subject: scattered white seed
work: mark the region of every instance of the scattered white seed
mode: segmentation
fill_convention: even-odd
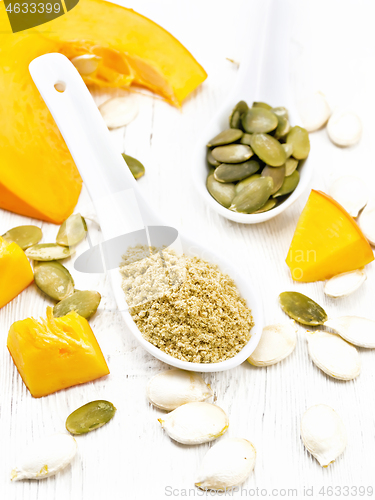
[[[202,489],[225,490],[232,488],[241,484],[248,478],[255,466],[256,454],[255,447],[248,440],[241,438],[229,438],[221,441],[209,449],[202,462],[198,477],[195,485]]]
[[[72,460],[76,453],[77,447],[75,439],[71,435],[65,434],[57,434],[45,437],[33,443],[20,453],[18,463],[11,473],[11,480],[16,481],[24,479],[42,479],[51,476],[64,469]]]
[[[108,128],[116,128],[128,125],[132,121],[134,120],[138,113],[138,100],[134,94],[129,93],[128,95],[120,97],[111,98],[99,106],[99,110]]]
[[[101,58],[98,56],[91,54],[86,54],[80,56],[74,57],[71,61],[82,76],[86,76],[91,74],[95,72],[98,68]]]
[[[347,435],[345,427],[339,415],[333,409],[328,406],[323,404],[319,404],[311,407],[304,413],[301,423],[301,437],[304,444],[307,449],[317,460],[322,467],[326,467],[335,460],[338,456],[342,454],[346,447],[347,443]]]
[[[375,321],[369,319],[353,316],[343,316],[343,317],[327,320],[324,325],[330,328],[347,341],[358,346],[368,348],[375,348]]]
[[[162,419],[158,419],[167,434],[174,440],[183,444],[198,444],[208,442],[213,440],[225,433],[229,425],[229,421],[225,412],[219,407],[210,403],[200,402],[194,402],[182,405],[167,415]]]
[[[323,331],[316,331],[312,332],[307,332],[308,347],[309,353],[315,365],[328,375],[339,380],[350,380],[355,378],[360,374],[361,364],[359,354],[356,348],[352,345],[348,343],[339,336],[335,334]]]
[[[299,102],[298,108],[300,117],[302,121],[304,127],[307,131],[312,132],[317,130],[324,126],[327,122],[331,114],[331,110],[324,95],[320,92],[316,92],[307,96]]]
[[[287,357],[292,353],[296,345],[298,328],[294,320],[282,323],[266,326],[263,330],[261,338],[258,345],[253,353],[248,359],[249,363],[255,366],[267,366],[275,364]]]
[[[375,245],[375,198],[371,198],[360,215],[358,221],[359,226],[363,233],[370,243],[370,244]]]
[[[324,293],[329,296],[335,298],[344,297],[349,295],[354,292],[366,281],[367,277],[365,271],[362,269],[353,271],[339,274],[333,277],[326,282],[324,288]]]
[[[359,142],[362,134],[362,124],[360,119],[354,112],[347,110],[338,110],[333,113],[328,121],[327,132],[329,137],[333,143],[339,146],[345,147],[354,145]]]
[[[329,193],[335,200],[343,206],[352,217],[357,217],[359,212],[367,203],[369,196],[368,187],[364,181],[354,176],[343,176],[334,181],[330,188]]]
[[[201,376],[194,372],[190,372],[177,369],[171,369],[158,374],[149,381],[147,388],[147,397],[153,405],[161,409],[169,411],[173,410],[186,403],[193,402],[200,402],[205,400],[212,396],[213,392],[205,383]]]

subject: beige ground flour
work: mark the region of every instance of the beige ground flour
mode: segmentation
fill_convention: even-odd
[[[124,257],[120,270],[122,274],[122,285],[132,317],[145,339],[165,352],[178,359],[199,363],[210,363],[222,361],[235,355],[249,342],[253,319],[250,310],[230,277],[222,273],[217,266],[196,258],[178,256],[168,248],[159,253],[153,248],[151,256],[147,248],[138,246],[130,250]]]

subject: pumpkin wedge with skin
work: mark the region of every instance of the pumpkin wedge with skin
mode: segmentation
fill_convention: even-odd
[[[23,250],[14,242],[9,243],[0,236],[0,308],[2,307],[12,300],[28,286],[34,279],[33,271],[29,262]]]
[[[34,398],[38,398],[75,385],[91,381],[109,374],[109,370],[99,345],[86,319],[82,317],[73,311],[65,316],[58,318],[53,317],[51,308],[47,308],[47,319],[36,320],[31,318],[15,322],[10,328],[7,342],[7,346],[15,364],[23,380]]]
[[[370,246],[356,222],[345,210],[341,205],[328,195],[320,191],[312,190],[305,207],[300,216],[288,254],[286,262],[292,272],[292,278],[296,281],[309,282],[329,279],[338,274],[359,269],[374,260],[374,256]]]
[[[172,35],[150,20],[129,9],[100,0],[82,0],[66,14],[34,29],[12,34],[4,3],[0,1],[0,88],[2,89],[0,146],[2,153],[0,165],[0,207],[24,215],[60,224],[71,214],[78,199],[82,182],[71,156],[53,119],[33,82],[29,73],[28,65],[35,58],[46,53],[59,52],[71,59],[80,55],[93,54],[100,58],[98,66],[93,74],[84,75],[85,83],[105,87],[128,87],[132,84],[143,86],[160,95],[173,105],[180,106],[183,100],[205,80],[206,73],[193,57]]]

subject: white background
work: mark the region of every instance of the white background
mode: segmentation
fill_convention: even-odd
[[[0,444],[0,498],[8,500],[97,499],[163,499],[168,486],[175,489],[173,498],[183,494],[198,495],[193,485],[200,463],[210,444],[191,447],[176,444],[165,435],[156,419],[163,413],[150,406],[145,397],[145,387],[150,377],[168,368],[146,353],[133,339],[115,308],[108,283],[99,277],[86,277],[74,271],[77,289],[98,289],[103,295],[100,309],[90,323],[106,357],[111,373],[107,378],[63,391],[41,399],[33,399],[21,380],[6,348],[7,333],[12,322],[31,316],[43,316],[49,302],[33,285],[0,311]],[[300,213],[307,198],[308,192],[295,205],[275,219],[257,226],[239,225],[222,218],[205,207],[191,186],[189,170],[193,146],[204,124],[213,116],[235,82],[237,69],[227,58],[241,61],[247,33],[257,19],[243,19],[241,0],[157,0],[135,0],[124,4],[151,18],[173,33],[193,54],[210,75],[179,111],[157,98],[139,96],[140,110],[138,118],[126,129],[113,132],[119,150],[139,158],[146,166],[146,175],[138,183],[154,208],[171,223],[235,261],[258,290],[268,324],[287,319],[277,304],[278,293],[287,290],[298,290],[317,300],[331,317],[350,314],[374,318],[375,265],[368,267],[368,279],[361,289],[348,298],[334,300],[324,297],[322,283],[293,284],[284,260]],[[345,486],[375,486],[374,476],[375,454],[374,416],[375,404],[375,352],[361,350],[362,372],[354,382],[338,382],[326,376],[309,360],[304,332],[301,326],[296,351],[286,360],[269,368],[255,368],[246,363],[232,371],[204,376],[215,392],[215,400],[229,415],[230,425],[227,435],[245,437],[253,442],[257,450],[255,471],[242,487],[246,489],[259,488],[268,496],[273,488],[296,488],[300,497],[306,488],[314,487],[314,498],[322,486],[342,487],[341,494],[355,494],[355,490],[344,490]],[[310,90],[322,90],[333,106],[344,105],[355,109],[362,118],[364,129],[361,144],[350,149],[340,149],[329,143],[325,129],[310,135],[315,169],[311,187],[327,191],[334,178],[350,173],[365,179],[374,191],[374,52],[373,5],[372,1],[292,0],[293,24],[290,34],[290,82],[297,100]],[[45,434],[64,431],[65,419],[74,409],[93,399],[109,399],[119,410],[110,424],[88,435],[77,438],[79,452],[70,467],[55,477],[37,482],[11,483],[9,477],[22,446]],[[300,417],[310,405],[328,403],[340,414],[347,428],[349,441],[346,451],[335,463],[323,470],[305,450],[299,436]],[[0,211],[0,234],[17,225],[34,222],[43,228],[45,242],[54,241],[57,226]],[[83,214],[89,213],[88,198],[83,195],[79,203]],[[90,224],[93,239],[98,236]]]

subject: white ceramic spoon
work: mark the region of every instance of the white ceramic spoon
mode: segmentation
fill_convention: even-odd
[[[134,236],[131,246],[138,243],[137,235],[145,233],[145,226],[149,232],[151,227],[164,225],[140,193],[136,182],[113,143],[111,136],[92,97],[74,66],[66,57],[60,54],[47,54],[37,58],[31,62],[29,67],[31,75],[63,136],[92,199],[102,230],[104,241],[130,233]],[[199,244],[179,234],[173,247],[189,256],[197,256],[216,264],[234,279],[240,292],[252,310],[255,325],[249,342],[235,357],[219,363],[201,364],[181,361],[163,352],[144,339],[131,317],[121,287],[121,278],[118,268],[109,271],[112,281],[113,290],[118,306],[129,329],[147,351],[165,363],[182,369],[205,372],[226,370],[237,366],[250,356],[259,342],[263,327],[262,310],[258,293],[249,282],[243,278],[243,273],[226,260]],[[121,248],[118,260],[126,252],[127,248]],[[56,86],[64,91],[57,91]]]
[[[208,168],[206,160],[206,144],[222,130],[229,128],[228,118],[237,101],[244,100],[251,106],[254,100],[266,102],[273,106],[283,106],[288,109],[291,125],[302,125],[295,108],[294,102],[289,83],[289,60],[290,18],[291,14],[289,1],[275,0],[263,0],[255,2],[250,0],[246,0],[243,5],[242,17],[248,21],[248,30],[245,30],[244,42],[247,54],[243,54],[236,83],[230,94],[201,135],[194,150],[191,167],[193,181],[204,202],[219,214],[235,222],[252,224],[266,221],[278,215],[292,205],[307,188],[311,180],[312,170],[311,152],[309,157],[299,169],[300,173],[300,181],[296,189],[283,203],[267,212],[259,214],[244,214],[233,212],[219,204],[208,192],[206,186],[206,180],[208,173]]]

